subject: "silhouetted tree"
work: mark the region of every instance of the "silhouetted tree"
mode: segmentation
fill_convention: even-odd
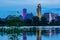
[[[47,18],[43,17],[41,19],[41,25],[44,26],[46,25],[47,27],[48,23]]]
[[[4,26],[5,25],[5,21],[3,21],[0,17],[0,26]]]
[[[24,21],[25,25],[27,26],[31,26],[32,24],[32,19],[27,19],[25,20]]]
[[[37,16],[33,16],[32,21],[34,26],[38,26],[39,24],[39,18]]]
[[[24,25],[24,22],[18,17],[16,17],[9,20],[6,20],[6,25],[9,26],[20,26]]]
[[[53,19],[49,25],[50,26],[55,26],[56,25],[56,21],[54,20]]]

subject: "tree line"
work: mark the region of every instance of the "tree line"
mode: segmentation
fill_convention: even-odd
[[[60,21],[59,20],[57,21],[53,20],[49,23],[50,22],[46,19],[48,18],[42,17],[41,20],[36,16],[33,16],[32,19],[22,19],[19,17],[14,17],[16,18],[12,17],[10,18],[12,19],[7,20],[3,20],[5,21],[1,20],[1,17],[0,20],[0,26],[60,26]]]

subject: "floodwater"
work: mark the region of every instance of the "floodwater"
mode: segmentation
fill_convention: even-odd
[[[38,30],[39,28],[38,29],[37,28],[28,28],[28,29],[27,28],[17,28],[17,29],[15,29],[11,27],[11,28],[8,28],[6,27],[6,28],[3,28],[4,27],[0,28],[0,40],[60,40],[60,28],[59,27],[57,27],[53,29],[53,28],[48,30],[48,27],[47,30],[45,29],[44,30]],[[39,31],[37,32],[37,30]],[[35,30],[35,29],[37,29]]]

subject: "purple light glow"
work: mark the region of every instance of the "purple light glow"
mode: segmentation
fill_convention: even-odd
[[[24,8],[23,11],[23,19],[27,18],[26,17],[27,9]]]

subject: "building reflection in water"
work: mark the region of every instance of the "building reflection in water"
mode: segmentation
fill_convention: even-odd
[[[58,34],[60,32],[60,29],[58,29],[58,28],[56,29],[56,28],[52,29],[50,27],[48,30],[41,30],[41,28],[36,28],[35,32],[34,33],[36,33],[35,35],[36,35],[36,37],[37,39],[36,40],[42,40],[41,36],[42,37],[42,35],[45,35],[45,36],[48,35],[49,37],[51,37]],[[19,38],[18,38],[18,34],[14,32],[14,30],[13,29],[9,29],[9,30],[12,30],[12,31],[9,31],[9,33],[12,33],[12,34],[6,34],[9,35],[9,40],[19,40]],[[27,40],[27,37],[28,35],[27,34],[29,33],[27,31],[31,31],[31,30],[26,30],[24,27],[23,32],[21,32],[23,35],[22,35],[23,37],[22,38],[23,38],[22,40]],[[6,32],[5,31],[7,31],[7,29],[4,28],[0,28],[0,35],[5,35]],[[33,35],[32,33],[33,31],[32,32],[29,32],[31,36],[31,34]],[[15,31],[17,31],[16,29]],[[42,33],[42,32],[44,32]],[[32,29],[33,30],[33,29]],[[12,31],[13,31],[13,32]],[[20,32],[19,32],[20,33]],[[20,35],[20,34],[19,34]],[[33,39],[34,39],[34,38]]]
[[[52,30],[50,29],[49,29],[49,36],[50,38],[52,34]]]
[[[50,37],[55,35],[59,33],[56,32],[59,32],[55,29],[48,28],[50,29],[46,30],[43,31],[45,31],[44,34],[45,35],[49,36]]]
[[[23,40],[27,40],[27,36],[25,28],[24,29],[23,36]]]
[[[37,40],[41,40],[41,30],[38,28],[36,31]]]

